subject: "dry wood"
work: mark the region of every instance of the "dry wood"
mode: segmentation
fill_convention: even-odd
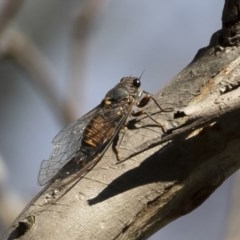
[[[226,1],[223,13],[223,28],[214,34],[208,47],[200,50],[192,62],[181,72],[177,75],[169,85],[156,95],[157,100],[163,109],[173,108],[172,112],[155,113],[159,110],[152,102],[147,109],[164,127],[168,131],[161,136],[160,131],[148,118],[143,118],[136,128],[126,132],[119,152],[125,157],[135,153],[134,149],[144,148],[147,144],[153,147],[121,163],[116,164],[116,158],[111,149],[108,150],[98,165],[78,182],[64,195],[56,189],[54,183],[46,187],[26,208],[9,230],[8,235],[5,239],[52,239],[69,239],[145,239],[159,229],[175,219],[191,211],[201,204],[220,184],[240,167],[240,87],[240,52],[238,30],[239,24],[238,19],[240,0]]]

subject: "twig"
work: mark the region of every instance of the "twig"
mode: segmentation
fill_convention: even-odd
[[[0,5],[0,35],[6,27],[13,18],[17,13],[22,5],[24,1],[25,0],[1,0]]]

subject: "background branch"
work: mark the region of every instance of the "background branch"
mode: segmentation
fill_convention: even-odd
[[[87,61],[86,63],[89,44],[93,31],[96,26],[96,20],[99,15],[100,11],[101,11],[106,0],[95,0],[87,1],[89,0],[84,0],[74,13],[73,16],[73,22],[71,38],[71,57],[69,63],[69,79],[68,98],[74,103],[78,103],[83,102],[85,95],[84,88],[86,80],[85,71],[86,73]],[[79,116],[76,110],[75,119]],[[76,105],[74,109],[77,109]]]
[[[8,26],[11,21],[15,16],[18,12],[24,1],[25,0],[2,0],[0,3],[0,34],[2,33],[4,29]]]
[[[0,156],[0,176],[1,174],[0,181],[0,226],[4,227],[5,229],[12,222],[17,214],[22,208],[24,206],[23,202],[12,189],[8,188],[4,186],[7,181],[8,177],[8,170],[2,156]],[[2,0],[0,3],[0,42],[5,30],[11,22],[14,17],[16,16],[24,1],[22,0]],[[15,198],[12,197],[15,196]]]

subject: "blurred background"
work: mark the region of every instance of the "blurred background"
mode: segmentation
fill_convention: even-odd
[[[168,83],[174,76],[192,60],[198,49],[208,45],[211,35],[221,27],[221,17],[224,1],[215,0],[203,1],[183,0],[162,1],[156,0],[67,0],[0,0],[0,140],[0,235],[11,223],[25,206],[36,194],[40,189],[37,183],[37,177],[41,161],[48,158],[52,148],[51,142],[53,138],[67,123],[79,117],[98,104],[108,90],[118,83],[121,77],[129,75],[140,76],[144,70],[142,80],[142,87],[149,92],[155,93]],[[222,185],[209,199],[193,212],[173,222],[154,235],[149,239],[186,240],[227,240],[234,239],[229,223],[233,218],[232,214],[236,193],[234,185],[237,181],[236,173]]]

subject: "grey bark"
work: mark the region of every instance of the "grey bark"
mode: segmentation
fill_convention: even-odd
[[[173,108],[172,112],[162,112],[152,103],[146,108],[147,112],[154,114],[154,118],[168,131],[160,135],[161,129],[151,122],[150,118],[142,118],[140,122],[136,124],[136,128],[127,131],[121,144],[120,153],[124,158],[132,154],[132,158],[116,165],[116,157],[110,148],[101,160],[92,170],[73,186],[69,189],[60,190],[55,188],[55,182],[49,185],[30,203],[11,227],[4,239],[69,239],[145,239],[164,226],[175,219],[191,211],[201,204],[219,185],[240,167],[240,90],[239,86],[240,82],[239,12],[240,0],[230,0],[225,3],[222,20],[223,28],[214,34],[208,47],[201,49],[190,64],[174,78],[172,82],[154,97],[163,109]],[[146,150],[146,145],[151,148]]]

